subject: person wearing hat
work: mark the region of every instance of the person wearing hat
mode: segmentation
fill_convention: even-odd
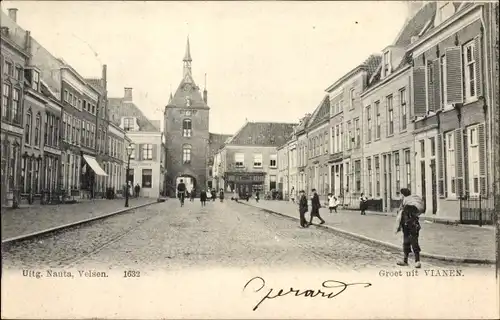
[[[402,230],[403,234],[403,250],[404,256],[403,261],[396,263],[400,266],[408,266],[408,257],[410,252],[413,251],[415,258],[415,268],[421,268],[420,255],[421,248],[420,248],[418,239],[419,237],[419,232],[421,228],[419,221],[419,216],[422,211],[423,205],[423,200],[417,195],[412,196],[410,190],[406,188],[399,190],[404,197],[401,206],[401,219],[396,233]]]
[[[305,216],[305,214],[308,210],[308,201],[304,190],[301,190],[299,193],[299,207],[300,223],[300,227],[304,228],[308,227],[307,222]]]
[[[316,217],[320,219],[320,224],[324,224],[325,222],[325,220],[323,220],[319,213],[319,210],[321,206],[320,200],[318,195],[316,191],[316,189],[312,189],[313,194],[311,204],[311,209],[309,225],[312,225],[312,221],[314,217]]]

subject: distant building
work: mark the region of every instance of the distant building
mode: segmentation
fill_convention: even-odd
[[[294,124],[286,123],[258,122],[246,122],[243,127],[229,139],[219,151],[216,156],[217,160],[217,166],[218,186],[224,190],[232,192],[236,191],[239,195],[251,194],[258,191],[262,194],[279,188],[278,173],[278,159],[277,150],[278,146],[283,145],[293,131]]]
[[[203,96],[193,78],[191,67],[192,60],[190,50],[190,44],[188,38],[183,63],[183,77],[174,95],[171,95],[164,112],[164,131],[166,142],[166,164],[168,192],[173,197],[176,193],[176,186],[183,178],[189,192],[192,188],[198,189],[207,187],[209,148],[210,139],[209,132],[209,113],[210,109],[207,104],[207,91],[203,90]]]
[[[132,88],[125,88],[124,94],[124,98],[108,98],[109,117],[111,122],[125,131],[126,135],[131,141],[134,147],[131,157],[130,170],[125,176],[127,182],[134,186],[138,184],[141,187],[139,195],[145,197],[158,198],[162,192],[164,183],[161,171],[162,134],[160,130],[159,123],[148,119],[133,101]],[[127,144],[121,149],[126,151]],[[116,133],[114,136],[118,138]]]

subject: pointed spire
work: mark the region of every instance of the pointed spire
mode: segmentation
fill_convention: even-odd
[[[171,91],[169,98],[169,103],[171,103],[173,98],[172,92]]]
[[[187,61],[191,62],[192,60],[190,53],[190,48],[189,35],[187,38],[186,50],[185,55],[183,61]]]

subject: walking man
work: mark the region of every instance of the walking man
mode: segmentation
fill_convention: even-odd
[[[293,186],[292,187],[290,193],[290,198],[293,204],[294,202],[295,204],[295,190]]]
[[[306,196],[304,190],[301,190],[299,194],[299,207],[300,223],[300,227],[304,228],[308,227],[307,220],[306,222],[305,214],[308,210],[308,201]]]
[[[221,204],[222,203],[224,199],[224,191],[221,187],[219,194]]]
[[[135,197],[138,198],[140,193],[140,185],[137,183],[135,187],[134,186]]]
[[[404,258],[402,262],[398,262],[397,265],[402,266],[408,266],[408,258],[410,251],[413,251],[415,258],[415,268],[421,268],[420,255],[421,248],[420,248],[418,240],[421,227],[419,221],[419,216],[424,207],[422,198],[416,195],[412,196],[410,190],[406,188],[399,190],[404,197],[401,206],[401,220],[398,228],[396,232],[403,231],[403,248]]]
[[[190,201],[193,202],[195,198],[196,192],[194,186],[190,193]]]
[[[178,194],[179,200],[180,198],[181,208],[184,204],[185,196],[186,189],[186,186],[183,181],[183,179],[181,179],[180,182],[177,187]]]
[[[319,213],[319,210],[321,206],[320,200],[318,195],[316,191],[316,189],[312,189],[313,194],[311,204],[311,209],[309,225],[312,225],[312,221],[314,217],[316,217],[320,219],[320,224],[324,224],[325,222],[325,220],[323,220]]]

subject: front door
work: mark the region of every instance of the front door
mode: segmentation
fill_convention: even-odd
[[[388,211],[388,184],[387,173],[388,175],[387,168],[387,155],[384,155],[383,158],[383,162],[384,176],[383,174],[384,180],[384,197],[385,207],[385,211]]]
[[[420,163],[421,171],[421,192],[424,202],[424,206],[426,203],[426,176],[425,161],[421,161]]]

